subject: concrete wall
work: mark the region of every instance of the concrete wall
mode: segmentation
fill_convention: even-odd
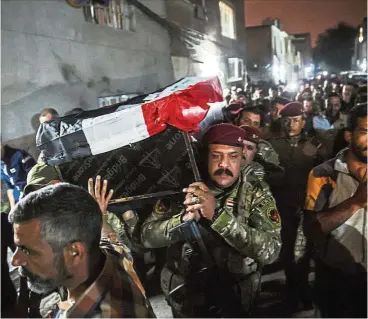
[[[245,64],[246,57],[245,53],[244,0],[222,0],[234,9],[235,19],[236,39],[234,40],[221,36],[221,30],[219,4],[219,0],[206,0],[206,19],[198,19],[195,15],[195,5],[202,5],[202,0],[192,0],[191,2],[183,0],[171,0],[166,2],[167,6],[167,19],[176,23],[182,26],[208,35],[216,41],[213,42],[208,40],[200,42],[194,52],[189,52],[185,46],[176,38],[172,38],[172,54],[175,58],[173,60],[174,64],[175,74],[185,74],[200,73],[204,75],[209,75],[203,70],[211,70],[214,72],[218,68],[221,74],[220,79],[224,88],[230,84],[227,82],[227,59],[234,57],[243,59]],[[178,57],[184,57],[187,59],[181,59]],[[191,60],[192,57],[195,61]]]
[[[265,66],[272,65],[272,35],[270,26],[259,26],[257,27],[247,27],[245,36],[246,40],[247,56],[247,71],[250,78],[252,82],[263,81],[268,81],[272,79],[271,68],[265,69]]]
[[[93,109],[98,107],[97,96],[121,93],[137,93],[148,92],[169,84],[173,81],[173,72],[170,54],[170,39],[167,31],[135,8],[136,26],[135,31],[118,30],[108,27],[85,22],[83,10],[70,7],[64,0],[2,0],[2,23],[1,28],[2,60],[1,81],[2,79],[1,112],[2,136],[4,141],[12,140],[9,144],[27,149],[33,139],[37,125],[37,112],[46,107],[54,107],[61,115],[73,108]],[[165,15],[165,0],[142,0],[143,3],[161,15]]]
[[[302,65],[301,64],[302,70],[302,75],[305,76],[304,72],[304,68],[309,65],[313,63],[312,55],[311,40],[310,35],[309,33],[306,33],[302,34],[296,34],[292,35],[293,39],[293,45],[295,46],[296,50],[300,52],[301,53]]]
[[[247,27],[246,30],[247,59],[248,62],[247,67],[252,81],[268,81],[272,80],[276,83],[280,81],[289,83],[298,79],[298,73],[294,70],[296,65],[300,66],[300,57],[296,55],[296,49],[289,35],[285,32],[281,30],[274,25],[261,25],[263,26]],[[256,63],[257,67],[253,67]]]
[[[248,66],[252,66],[255,62],[258,65],[266,65],[272,62],[272,41],[271,26],[261,26],[257,27],[246,27],[246,34],[247,56]]]
[[[171,0],[166,2],[166,10],[168,19],[176,23],[182,27],[188,28],[204,33],[205,31],[206,21],[195,17],[194,10],[194,4],[201,5],[201,1],[199,0],[194,1],[191,3],[187,1],[179,0]]]

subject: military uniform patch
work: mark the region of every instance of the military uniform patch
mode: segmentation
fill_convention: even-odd
[[[277,210],[274,209],[267,212],[268,219],[269,218],[271,221],[272,222],[278,225],[280,225],[281,219],[280,221],[280,216]]]
[[[226,205],[229,209],[230,208],[234,207],[234,201],[230,199],[226,200]]]
[[[165,214],[168,210],[168,209],[165,204],[164,204],[162,200],[158,200],[155,205],[154,208],[154,213],[160,215],[161,215]]]
[[[274,201],[269,198],[265,198],[263,197],[261,201],[256,205],[256,209],[258,209],[258,211],[263,213],[270,221],[274,226],[280,226],[281,220],[279,213],[277,210],[276,206]]]

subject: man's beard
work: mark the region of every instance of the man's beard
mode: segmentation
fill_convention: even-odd
[[[63,285],[67,280],[72,278],[72,275],[68,272],[66,268],[63,253],[57,254],[54,258],[55,263],[57,271],[57,277],[54,279],[48,278],[50,279],[44,279],[39,276],[32,273],[25,267],[20,267],[19,272],[21,276],[25,276],[27,279],[27,284],[29,289],[34,292],[38,294],[44,294],[52,291],[59,287],[63,286]]]
[[[356,156],[358,160],[364,163],[367,163],[367,156],[363,152],[367,150],[367,146],[366,145],[362,147],[358,145],[353,142],[352,144],[351,142],[351,149],[352,153]]]

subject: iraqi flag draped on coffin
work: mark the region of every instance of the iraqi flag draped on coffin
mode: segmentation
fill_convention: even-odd
[[[222,90],[218,78],[208,78],[188,77],[154,93],[136,97],[126,102],[60,118],[56,120],[43,123],[37,133],[36,142],[38,148],[42,153],[42,157],[46,164],[56,167],[63,181],[69,182],[86,188],[90,177],[100,176],[109,181],[109,187],[114,188],[114,198],[127,197],[172,190],[179,190],[194,181],[194,177],[183,132],[190,132],[198,129],[198,125],[205,117],[209,108],[208,104],[222,101]]]

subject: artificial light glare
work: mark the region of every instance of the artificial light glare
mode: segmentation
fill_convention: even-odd
[[[326,72],[325,70],[323,73],[323,76],[327,76],[328,74],[327,70]]]
[[[286,71],[284,65],[281,65],[279,69],[280,71],[280,77],[283,79],[286,73]]]
[[[367,67],[367,63],[365,58],[364,58],[360,66],[360,68],[363,70],[361,71],[366,71]]]
[[[364,28],[360,27],[359,34],[359,38],[358,39],[360,43],[363,42],[363,29]]]
[[[291,82],[287,87],[290,92],[296,92],[298,87],[298,86],[296,82]]]
[[[312,72],[312,66],[309,66],[305,67],[305,73],[308,74]]]
[[[220,68],[218,64],[217,60],[214,56],[208,55],[201,66],[201,75],[204,76],[218,76],[220,72],[221,74]]]

